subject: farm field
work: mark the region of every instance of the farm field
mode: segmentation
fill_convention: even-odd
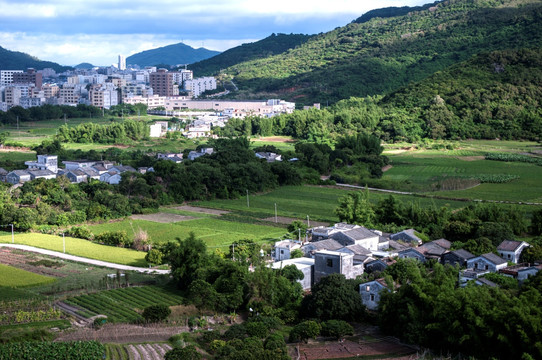
[[[66,249],[66,253],[83,257],[121,264],[135,266],[146,266],[147,264],[144,258],[146,253],[133,250],[97,244],[86,240],[68,237],[65,237]],[[28,245],[50,250],[63,252],[63,238],[60,236],[32,233],[17,233],[14,237],[15,243],[19,244]],[[0,243],[12,243],[11,235],[0,235]]]
[[[106,360],[162,360],[166,352],[172,349],[171,345],[164,343],[148,343],[144,344],[106,344]]]
[[[196,219],[171,223],[160,223],[143,220],[126,220],[119,222],[107,223],[89,226],[89,228],[95,235],[107,231],[127,230],[129,234],[131,229],[141,229],[147,231],[150,238],[153,243],[162,243],[174,240],[178,237],[182,239],[187,238],[190,232],[194,232],[196,237],[205,241],[209,249],[220,247],[226,247],[237,240],[246,239],[251,239],[257,242],[277,238],[283,235],[286,231],[280,228],[269,226],[250,224],[228,221],[210,217]]]
[[[542,202],[542,183],[538,180],[542,178],[542,167],[534,164],[485,160],[481,156],[433,155],[424,151],[411,154],[401,154],[390,156],[390,162],[393,167],[384,174],[383,179],[403,182],[407,181],[418,185],[426,191],[446,178],[465,178],[486,175],[515,175],[520,177],[507,183],[497,184],[484,183],[470,189],[449,191],[436,191],[429,194],[449,197],[488,200],[532,202]]]
[[[246,197],[234,200],[222,200],[202,201],[193,204],[200,206],[235,211],[260,219],[274,217],[274,204],[277,203],[277,215],[306,221],[308,215],[311,220],[333,223],[339,220],[333,211],[338,206],[338,199],[351,191],[360,191],[330,186],[289,186],[279,188],[268,193],[249,196],[250,207],[247,207]],[[405,202],[416,202],[423,206],[434,205],[438,207],[447,206],[458,208],[466,206],[469,202],[427,198],[404,195],[393,195],[399,200]],[[391,195],[387,193],[372,191],[370,195],[370,201],[377,202]]]
[[[50,277],[45,276],[36,274],[9,266],[0,264],[0,286],[11,287],[15,288],[22,287],[28,287],[46,284],[50,283],[55,281],[55,279]]]
[[[107,290],[87,295],[82,295],[70,298],[64,301],[68,305],[75,306],[82,309],[77,314],[89,318],[100,314],[107,315],[107,322],[125,322],[129,323],[138,322],[143,320],[140,313],[146,307],[151,305],[162,304],[169,306],[179,305],[183,303],[183,298],[176,293],[161,287],[155,286],[146,286],[142,287],[132,287]]]

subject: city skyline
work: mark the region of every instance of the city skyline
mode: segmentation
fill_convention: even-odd
[[[223,51],[241,44],[262,39],[273,33],[298,33],[311,34],[329,31],[336,27],[345,25],[371,9],[393,6],[415,6],[430,2],[417,0],[387,0],[363,2],[348,0],[336,0],[331,7],[328,2],[300,0],[292,3],[282,0],[275,1],[268,7],[249,1],[208,0],[196,3],[191,1],[156,0],[151,4],[139,0],[131,1],[113,1],[97,0],[92,2],[68,0],[49,0],[39,1],[0,0],[0,46],[9,50],[25,52],[42,60],[54,61],[64,65],[75,65],[85,61],[97,65],[109,65],[117,63],[119,53],[127,57],[138,52],[181,42],[196,48],[203,47],[213,50]]]

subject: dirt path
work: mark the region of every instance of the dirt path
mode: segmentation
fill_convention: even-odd
[[[0,248],[5,247],[12,248],[34,252],[47,255],[64,259],[76,262],[88,263],[93,265],[116,269],[122,270],[135,271],[145,273],[149,273],[166,274],[170,273],[170,270],[161,270],[149,268],[143,268],[125,265],[118,264],[97,260],[66,254],[59,252],[43,249],[25,245],[13,244],[4,244],[0,243]]]
[[[173,209],[181,210],[186,211],[200,213],[215,215],[221,215],[230,213],[230,211],[214,209],[198,207],[187,205],[182,205],[184,206],[173,207]]]
[[[262,220],[264,221],[283,224],[290,224],[294,221],[297,220],[306,223],[306,219],[300,219],[287,217],[279,216],[278,215],[276,219],[273,215],[273,217],[263,218]],[[309,220],[310,227],[325,226],[329,226],[329,222],[321,222]]]
[[[164,223],[171,223],[196,219],[195,217],[190,216],[186,216],[160,212],[162,213],[158,213],[139,215],[132,215],[131,218],[135,220],[144,220],[153,222]]]

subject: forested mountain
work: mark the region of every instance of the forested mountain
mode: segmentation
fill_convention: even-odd
[[[272,34],[266,38],[256,42],[243,44],[233,48],[213,57],[190,65],[190,69],[194,71],[198,76],[203,75],[211,75],[220,71],[220,70],[242,62],[263,58],[282,53],[299,45],[304,43],[310,39],[313,35],[295,34]]]
[[[397,7],[388,7],[384,8],[376,9],[369,11],[352,22],[354,23],[363,23],[368,21],[374,18],[385,18],[406,15],[411,12],[416,11],[420,11],[425,10],[437,5],[441,1],[437,1],[431,4],[426,4],[422,6],[408,7],[409,6]]]
[[[38,70],[46,68],[51,68],[58,72],[62,72],[70,68],[70,67],[63,66],[53,62],[47,61],[42,61],[35,57],[22,52],[12,51],[5,49],[0,46],[0,69],[7,70],[25,70],[28,68],[34,68]]]
[[[146,66],[153,66],[159,64],[177,65],[178,64],[190,64],[220,54],[220,52],[210,50],[203,48],[195,49],[182,43],[179,43],[154,49],[148,50],[129,56],[126,60],[126,64],[136,64],[143,67]]]
[[[301,103],[322,102],[333,102],[352,96],[364,96],[388,93],[433,74],[481,52],[528,47],[539,47],[542,43],[542,2],[529,0],[447,0],[421,11],[414,11],[402,16],[387,18],[373,18],[362,23],[352,23],[327,33],[315,36],[295,48],[274,56],[249,61],[230,66],[225,72],[233,76],[241,91],[239,97],[268,97],[277,96]]]

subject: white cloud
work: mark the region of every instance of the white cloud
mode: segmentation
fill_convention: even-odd
[[[9,50],[20,51],[36,56],[43,60],[55,61],[65,65],[76,65],[83,62],[89,62],[95,65],[107,65],[115,63],[118,54],[129,56],[142,51],[181,42],[182,39],[158,35],[140,34],[127,35],[123,34],[100,34],[96,35],[78,34],[67,36],[62,36],[50,34],[33,35],[24,33],[0,33],[0,44]],[[221,40],[211,39],[205,40],[183,40],[184,43],[195,48],[204,46],[208,49],[223,51],[227,49],[244,43],[257,41],[254,39]]]

